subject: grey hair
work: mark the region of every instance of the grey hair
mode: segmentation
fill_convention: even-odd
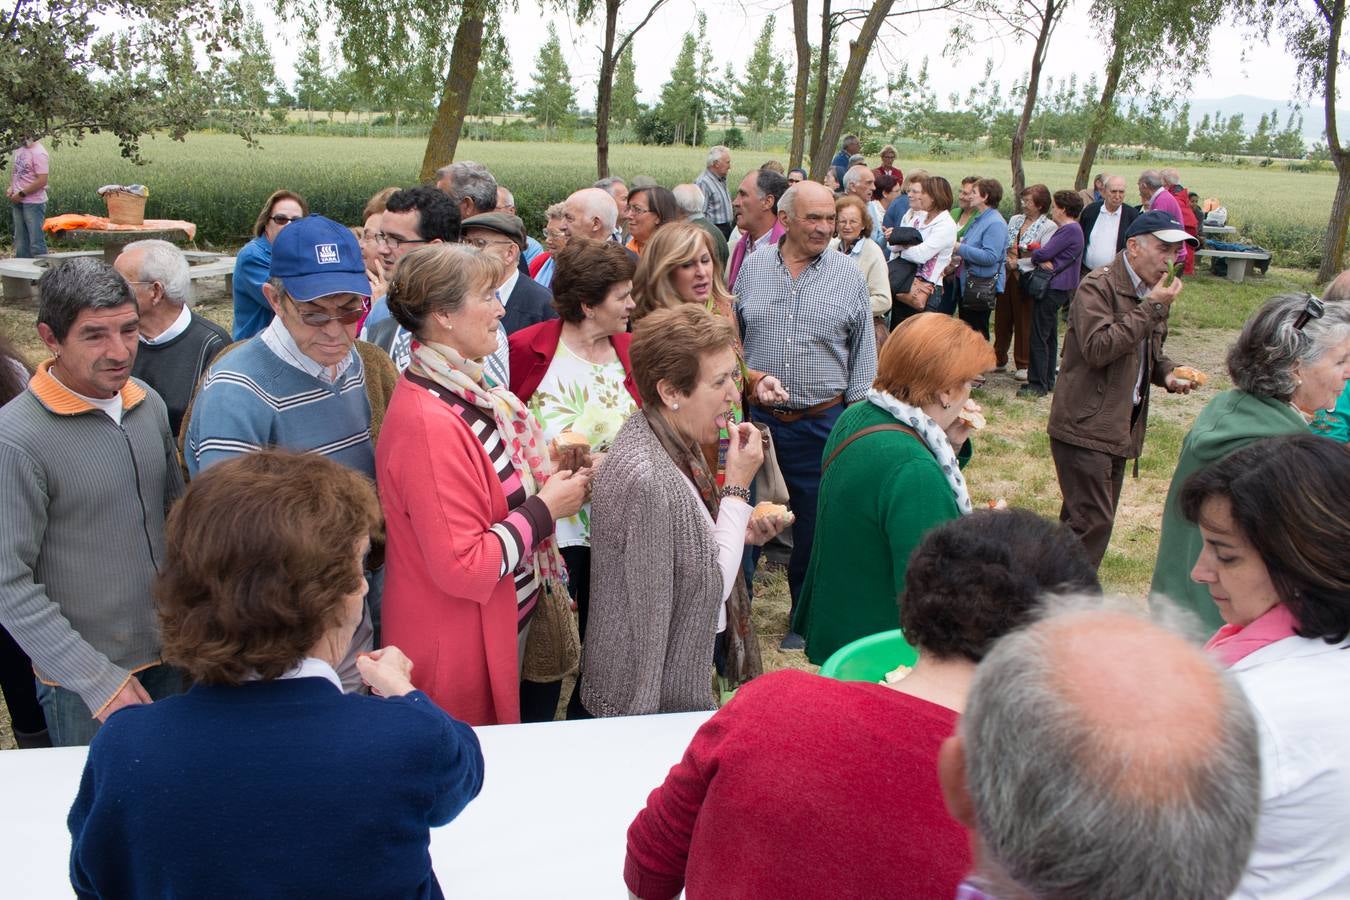
[[[849,159],[849,166],[852,167],[865,164],[865,156],[860,153],[851,155]]]
[[[48,326],[58,342],[64,342],[81,311],[87,309],[106,309],[136,302],[130,285],[114,268],[98,259],[76,256],[47,269],[37,282],[40,298],[37,322]]]
[[[500,195],[502,195],[506,201],[505,206],[514,207],[516,206],[514,195],[509,189],[499,184],[497,189]]]
[[[1258,734],[1253,714],[1236,680],[1204,660],[1217,685],[1216,731],[1204,754],[1179,755],[1162,734],[1146,749],[1120,742],[1086,710],[1083,699],[1066,696],[1064,682],[1055,665],[1061,632],[1041,622],[1000,639],[978,667],[959,726],[964,741],[967,784],[987,862],[1033,897],[1091,897],[1097,900],[1176,897],[1225,899],[1238,885],[1251,850],[1260,813],[1260,763]],[[1056,614],[1100,608],[1100,598],[1062,598]]]
[[[617,184],[623,185],[627,188],[627,184],[621,177],[615,176],[610,176],[597,180],[592,186],[596,188],[609,191],[611,187]]]
[[[168,241],[153,239],[131,242],[124,248],[123,253],[137,251],[141,254],[138,263],[138,281],[157,282],[163,287],[166,298],[174,304],[183,305],[191,303],[191,283],[189,262],[182,251]]]
[[[855,134],[850,133],[843,136],[841,140],[841,147],[845,147],[851,143],[856,143],[860,141]]]
[[[553,204],[548,207],[545,214],[547,220],[556,220],[564,218],[565,202],[559,202]]]
[[[457,204],[467,197],[471,199],[477,212],[484,213],[495,211],[497,203],[497,182],[485,165],[466,160],[456,162],[438,171],[438,175],[450,174],[452,181],[448,194]]]
[[[798,191],[798,185],[806,182],[798,182],[800,183],[790,185],[778,200],[777,206],[778,210],[784,212],[790,217],[794,216],[795,202]]]
[[[705,163],[705,167],[710,167],[721,159],[723,154],[731,155],[729,147],[722,145],[715,145],[709,149]]]
[[[842,185],[845,190],[851,190],[852,186],[858,182],[864,175],[871,172],[864,165],[851,165],[845,172],[842,181]]]
[[[1322,318],[1309,320],[1301,330],[1294,329],[1294,322],[1305,307],[1310,295],[1288,293],[1274,296],[1265,302],[1247,322],[1227,355],[1226,365],[1235,387],[1255,396],[1288,402],[1299,384],[1294,368],[1316,362],[1329,349],[1350,336],[1350,300],[1327,299]]]
[[[1154,169],[1148,169],[1141,172],[1138,180],[1143,183],[1151,189],[1156,190],[1162,187],[1164,183],[1161,175],[1159,171]]]
[[[698,215],[704,213],[706,208],[706,196],[697,185],[687,183],[677,185],[671,190],[679,208],[688,215]]]
[[[1169,187],[1180,184],[1181,179],[1179,172],[1176,168],[1163,168],[1159,173],[1165,185]]]

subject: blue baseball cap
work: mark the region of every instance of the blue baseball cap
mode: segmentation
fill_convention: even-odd
[[[1173,243],[1185,242],[1198,247],[1198,239],[1186,232],[1181,224],[1164,211],[1154,210],[1139,215],[1130,226],[1125,234],[1127,238],[1150,233],[1164,242]]]
[[[310,215],[292,222],[281,230],[273,243],[270,276],[281,280],[288,295],[297,302],[308,302],[330,295],[348,293],[369,297],[371,292],[360,247],[355,237],[347,227],[320,215]]]

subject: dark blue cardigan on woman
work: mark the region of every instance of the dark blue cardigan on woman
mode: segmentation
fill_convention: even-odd
[[[442,898],[429,855],[429,828],[450,822],[479,791],[483,781],[483,760],[474,731],[438,708],[420,691],[388,699],[343,694],[325,678],[306,677],[223,687],[196,686],[185,694],[151,704],[124,708],[110,717],[94,739],[68,824],[72,835],[71,880],[80,897]]]

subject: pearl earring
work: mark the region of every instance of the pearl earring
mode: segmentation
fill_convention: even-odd
[[[678,403],[674,403],[671,408],[673,409],[671,410],[677,410],[679,409],[679,405]]]

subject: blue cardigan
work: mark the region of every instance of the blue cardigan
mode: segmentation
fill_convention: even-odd
[[[997,209],[988,208],[969,225],[958,249],[958,254],[964,262],[960,271],[961,287],[964,292],[967,275],[982,277],[997,276],[996,290],[1001,292],[1005,289],[1006,273],[1006,255],[1009,237],[1007,224]]]
[[[232,340],[237,341],[248,339],[264,329],[274,317],[273,310],[262,293],[261,285],[269,279],[272,247],[266,236],[257,236],[237,254],[232,280],[233,314]]]
[[[344,694],[324,678],[307,677],[223,687],[198,685],[185,694],[113,713],[92,742],[78,794],[67,820],[72,837],[70,876],[79,897],[442,897],[429,854],[429,829],[450,822],[482,788],[483,760],[474,731],[439,709],[420,691],[390,700]]]

